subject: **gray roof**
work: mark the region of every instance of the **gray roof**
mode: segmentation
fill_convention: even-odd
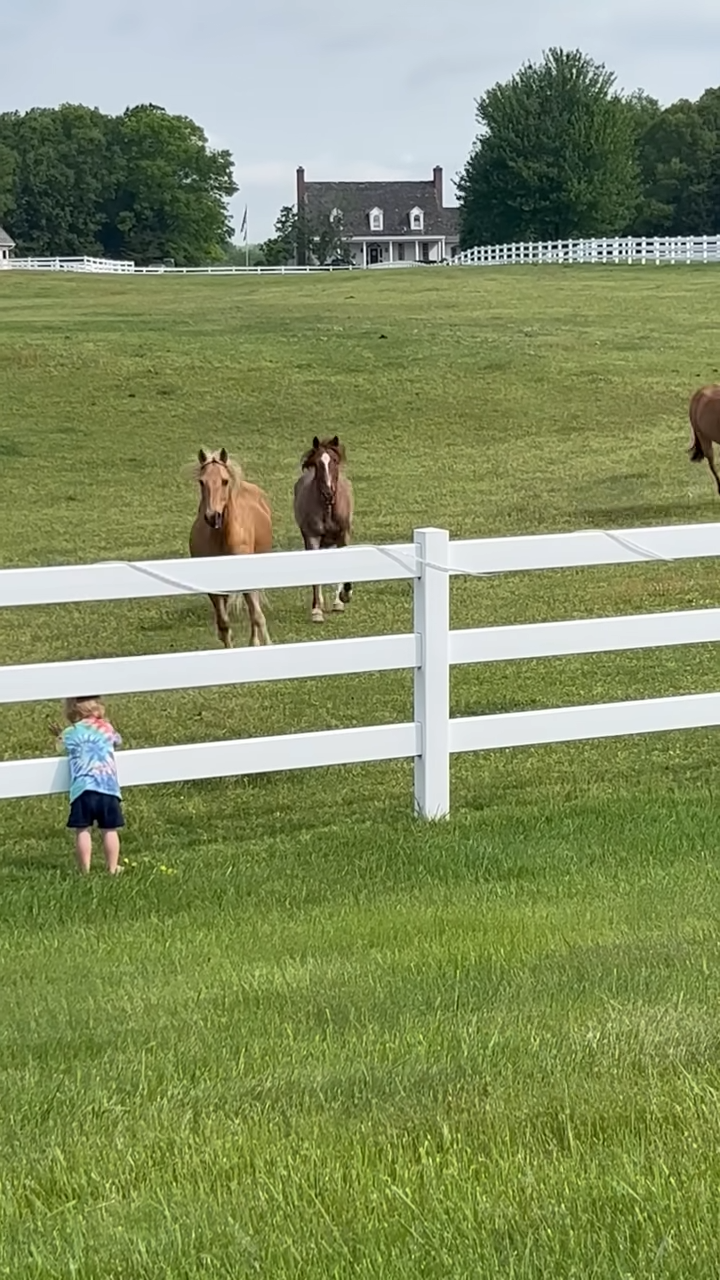
[[[346,182],[305,182],[306,204],[309,216],[328,214],[335,208],[341,211],[343,230],[347,236],[371,237],[369,214],[373,208],[383,209],[383,231],[375,234],[384,236],[437,235],[454,236],[458,235],[458,209],[454,207],[440,207],[434,182],[430,181]],[[410,211],[415,208],[423,209],[424,225],[422,233],[412,232],[410,225]]]
[[[0,225],[0,247],[7,248],[15,248],[15,243],[12,239],[4,230]]]

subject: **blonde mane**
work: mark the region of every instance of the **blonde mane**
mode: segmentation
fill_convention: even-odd
[[[242,468],[239,462],[231,456],[227,456],[224,462],[220,456],[221,450],[212,451],[204,450],[207,460],[203,463],[196,457],[189,466],[190,477],[195,481],[199,482],[206,467],[212,463],[216,463],[224,467],[227,472],[232,490],[237,488],[244,478]]]

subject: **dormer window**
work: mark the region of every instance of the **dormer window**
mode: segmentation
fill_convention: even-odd
[[[424,215],[422,209],[415,207],[410,211],[410,227],[412,231],[418,231],[422,232],[424,227]]]
[[[373,208],[369,213],[370,227],[371,231],[376,232],[383,232],[383,211],[379,208]]]

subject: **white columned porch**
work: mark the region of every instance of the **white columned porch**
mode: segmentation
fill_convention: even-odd
[[[393,264],[393,244],[391,239],[388,246],[389,252],[389,264]]]
[[[417,239],[415,242],[415,261],[418,262],[420,261],[420,257],[419,242]]]
[[[367,268],[367,244],[364,239],[362,244],[363,264],[363,268]]]

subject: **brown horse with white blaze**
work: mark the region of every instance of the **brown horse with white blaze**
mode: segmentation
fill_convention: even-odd
[[[337,435],[332,438],[321,440],[315,435],[311,448],[301,458],[301,474],[294,487],[294,512],[296,521],[303,537],[305,548],[311,550],[347,546],[350,540],[354,507],[352,489],[349,481],[342,471],[347,457]],[[352,583],[337,584],[333,612],[343,612],[352,595]],[[316,584],[313,589],[311,617],[314,622],[324,622],[324,602],[322,589]]]
[[[720,494],[720,477],[715,465],[713,443],[720,443],[720,385],[706,385],[695,392],[690,401],[689,412],[692,433],[689,453],[691,462],[700,462],[705,459],[715,480],[718,491]]]
[[[232,460],[224,448],[212,454],[200,448],[193,474],[200,487],[199,507],[190,535],[190,555],[194,557],[249,554],[272,551],[272,518],[267,496],[259,487],[244,480],[240,466]],[[243,593],[251,625],[250,645],[271,644],[258,590]],[[235,604],[237,596],[211,595],[218,635],[226,648],[232,648],[233,640],[230,625],[230,603]]]

